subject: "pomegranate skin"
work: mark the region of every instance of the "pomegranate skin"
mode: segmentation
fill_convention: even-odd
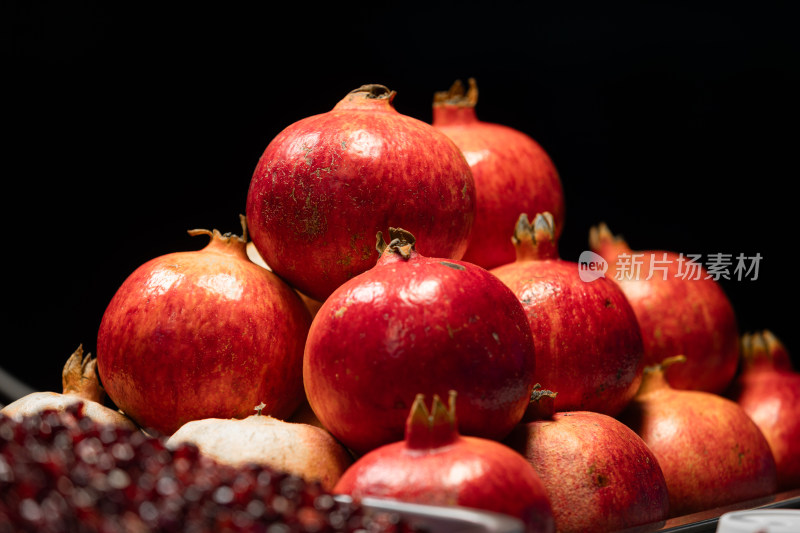
[[[523,456],[497,441],[460,435],[455,427],[452,393],[449,414],[435,395],[432,414],[420,414],[421,394],[412,406],[405,440],[382,446],[359,458],[342,476],[333,489],[333,493],[350,495],[356,501],[369,497],[381,498],[432,505],[469,507],[506,514],[522,520],[528,533],[555,531],[552,507],[539,476]],[[453,422],[447,424],[448,415]]]
[[[777,466],[778,487],[781,491],[800,488],[800,374],[793,370],[785,348],[771,332],[767,330],[761,333],[742,335],[742,370],[726,395],[737,402],[761,430],[770,446]]]
[[[122,284],[106,309],[98,333],[98,370],[109,397],[127,414],[143,427],[168,435],[189,421],[207,418],[243,418],[250,415],[254,405],[265,403],[264,413],[280,418],[290,415],[302,400],[302,357],[304,342],[311,319],[300,297],[274,274],[253,263],[247,258],[244,240],[214,231],[208,245],[201,250],[168,254],[151,260],[136,269]]]
[[[253,242],[249,241],[246,246],[246,252],[249,259],[256,264],[271,271],[272,270],[263,259],[256,248]],[[322,303],[312,299],[301,292],[297,291],[310,313],[312,321]]]
[[[466,262],[425,257],[411,248],[406,259],[390,244],[373,268],[340,286],[322,305],[309,331],[304,358],[304,380],[308,401],[323,426],[355,453],[362,454],[381,445],[402,440],[407,413],[417,393],[445,395],[451,389],[465,391],[458,396],[459,428],[463,434],[499,439],[506,435],[520,420],[526,408],[534,381],[534,347],[523,309],[512,292],[486,270]]]
[[[305,118],[287,127],[272,140],[263,153],[253,174],[248,192],[246,212],[251,228],[252,239],[264,259],[281,278],[314,300],[323,301],[342,283],[375,265],[374,235],[391,224],[403,227],[414,233],[424,243],[421,251],[430,256],[460,259],[466,250],[475,215],[475,188],[471,171],[462,153],[448,137],[423,121],[398,113],[391,104],[395,93],[380,85],[367,85],[350,93],[329,112]]]
[[[173,448],[185,443],[195,444],[202,453],[218,462],[240,468],[254,464],[265,466],[296,475],[309,482],[319,482],[326,491],[331,491],[342,474],[352,463],[352,458],[342,446],[325,430],[308,424],[287,422],[263,415],[253,415],[243,419],[207,419],[192,421],[182,426],[168,439],[167,444]]]
[[[757,426],[735,402],[718,395],[701,391],[672,389],[667,382],[661,369],[655,366],[646,369],[642,386],[634,399],[618,418],[638,434],[655,454],[666,480],[669,493],[671,517],[679,516],[773,494],[777,489],[776,464],[766,439]]]
[[[503,442],[525,456],[535,469],[544,485],[553,508],[556,527],[559,532],[614,531],[665,520],[669,513],[669,500],[666,481],[655,456],[637,434],[616,419],[603,414],[585,411],[550,413],[518,425]]]
[[[713,278],[705,279],[709,272],[700,268],[700,279],[682,278],[680,254],[668,251],[633,251],[621,238],[612,236],[606,226],[602,225],[597,229],[593,228],[590,238],[590,248],[609,262],[609,268],[606,276],[613,279],[622,289],[635,312],[641,329],[645,353],[645,365],[654,365],[676,354],[685,354],[688,360],[682,365],[674,365],[666,371],[666,376],[672,388],[689,389],[723,394],[735,375],[738,363],[739,337],[737,321],[732,305],[718,283]],[[628,276],[629,272],[618,259],[621,253],[629,257],[635,253],[642,262],[640,277]],[[650,271],[651,266],[666,267],[666,272],[656,271],[649,280],[645,279]]]
[[[474,79],[470,79],[470,88],[465,96],[459,81],[447,92],[437,93],[434,100],[432,125],[447,135],[462,151],[471,168],[475,184],[477,209],[469,245],[462,259],[489,269],[512,262],[516,252],[508,237],[520,212],[551,212],[555,218],[558,235],[563,228],[565,213],[564,193],[560,177],[553,162],[542,146],[525,133],[507,126],[479,120],[476,113],[477,89]]]
[[[625,295],[615,283],[603,277],[587,283],[581,279],[577,263],[559,259],[556,248],[556,235],[551,214],[537,214],[532,228],[524,214],[519,218],[514,238],[518,255],[517,260],[489,271],[513,291],[522,304],[532,331],[536,353],[536,381],[548,384],[548,388],[559,391],[555,400],[557,411],[584,410],[598,412],[613,416],[619,413],[635,395],[641,382],[644,350],[637,319]]]

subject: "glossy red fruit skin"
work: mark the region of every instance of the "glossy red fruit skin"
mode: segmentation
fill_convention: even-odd
[[[421,251],[430,256],[460,259],[466,250],[475,214],[475,187],[470,168],[460,151],[448,137],[425,122],[397,112],[391,103],[395,93],[382,86],[370,85],[351,92],[330,111],[297,121],[278,134],[265,149],[251,179],[246,208],[252,240],[268,265],[292,286],[313,299],[323,301],[342,283],[375,265],[374,235],[392,225],[403,227],[414,233],[422,244]]]
[[[340,286],[321,306],[309,331],[304,358],[304,380],[308,401],[323,426],[357,454],[402,439],[408,411],[417,393],[445,395],[451,389],[464,391],[458,396],[459,428],[463,434],[500,439],[523,417],[534,382],[534,347],[523,309],[511,291],[487,271],[471,263],[426,257],[412,249],[407,260],[389,246],[373,268]]]
[[[477,210],[469,245],[462,259],[489,269],[512,262],[515,258],[515,250],[508,237],[520,212],[552,212],[558,233],[563,228],[565,213],[564,192],[558,171],[550,157],[540,144],[526,134],[508,126],[479,120],[475,109],[476,99],[462,98],[453,103],[452,95],[445,92],[443,97],[434,100],[432,125],[450,137],[464,154],[470,165],[475,183]]]
[[[512,290],[522,304],[533,335],[536,352],[536,380],[559,392],[556,398],[556,411],[585,410],[599,412],[613,416],[619,413],[635,395],[641,382],[644,349],[637,319],[625,295],[615,283],[603,277],[588,282],[581,279],[578,264],[558,257],[553,219],[546,213],[536,216],[533,227],[529,226],[526,215],[520,216],[515,234],[518,257],[514,262],[495,268],[490,271]]]
[[[675,389],[669,386],[662,371],[656,367],[648,367],[640,392],[618,418],[639,434],[656,456],[667,483],[670,500],[670,516],[675,517],[773,494],[777,489],[776,464],[764,435],[738,404],[724,397],[709,392]]]
[[[682,365],[674,365],[666,371],[667,380],[673,388],[698,390],[722,394],[732,381],[737,369],[739,333],[733,306],[720,286],[714,279],[705,279],[709,272],[700,270],[700,279],[682,279],[681,254],[668,251],[633,251],[622,239],[611,237],[605,227],[599,232],[607,236],[589,240],[592,250],[605,258],[610,265],[605,277],[613,279],[623,290],[635,312],[641,328],[645,351],[645,365],[656,365],[666,358],[678,354],[686,355],[687,361]],[[617,260],[619,254],[635,254],[642,260],[640,277],[628,279],[628,272]],[[666,272],[657,271],[646,281],[653,257],[657,262],[654,267],[666,266]]]
[[[444,423],[443,407],[437,408],[438,395],[434,401],[433,414],[413,420],[420,400],[415,401],[408,420],[405,440],[384,445],[365,454],[346,470],[333,489],[333,493],[350,495],[355,501],[369,497],[382,498],[429,505],[470,507],[509,515],[521,519],[526,527],[526,532],[554,532],[553,511],[539,476],[523,456],[495,440],[460,435],[455,427]]]
[[[758,334],[743,335],[742,352],[742,369],[726,396],[737,402],[761,430],[769,444],[777,465],[778,487],[781,491],[800,488],[800,374],[793,370],[785,348],[768,330]],[[744,341],[750,336],[749,342]]]
[[[199,251],[171,253],[151,260],[139,267],[126,279],[110,302],[103,316],[98,334],[97,355],[99,374],[109,396],[117,406],[142,426],[169,436],[186,422],[206,418],[243,418],[251,415],[254,404],[265,403],[264,413],[280,418],[290,415],[302,399],[302,358],[304,342],[311,320],[308,311],[296,293],[272,273],[253,263],[247,258],[244,241],[215,231],[208,245]]]
[[[563,532],[615,531],[665,520],[669,513],[669,500],[666,481],[655,456],[637,434],[616,419],[596,412],[575,411],[545,414],[527,419],[513,430],[503,442],[527,458],[537,472],[544,485],[553,508],[557,531]]]

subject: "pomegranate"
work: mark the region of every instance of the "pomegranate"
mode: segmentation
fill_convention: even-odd
[[[434,395],[431,411],[426,408],[422,393],[416,396],[406,423],[405,440],[382,446],[359,458],[343,475],[333,489],[333,493],[350,495],[356,502],[367,497],[385,498],[408,502],[446,506],[461,506],[502,513],[522,519],[528,532],[554,531],[553,511],[542,483],[532,466],[521,455],[495,440],[459,435],[456,421],[455,391],[449,391],[449,408],[444,406],[438,395]]]
[[[273,270],[269,267],[260,254],[252,241],[248,241],[246,247],[246,252],[249,259],[253,262],[271,271]],[[310,313],[313,320],[322,303],[307,296],[301,292],[297,291]]]
[[[311,319],[299,296],[274,274],[250,261],[246,254],[246,222],[242,217],[243,237],[204,230],[191,230],[190,235],[210,235],[210,243],[203,250],[167,254],[149,261],[135,270],[124,282],[112,299],[103,315],[98,334],[98,370],[111,400],[140,425],[168,435],[187,422],[205,418],[242,418],[248,416],[254,404],[265,403],[264,413],[280,418],[290,415],[299,405],[303,397],[302,368],[303,347]]]
[[[672,387],[680,389],[693,389],[722,394],[734,377],[737,368],[739,335],[733,307],[721,287],[700,264],[688,260],[686,256],[668,251],[633,251],[621,237],[614,236],[604,223],[590,230],[589,247],[609,263],[608,276],[612,276],[625,293],[637,316],[641,329],[645,352],[645,365],[654,365],[675,354],[684,354],[687,358],[686,365],[674,365],[667,370],[666,377]]]
[[[646,366],[641,387],[634,399],[618,418],[641,436],[656,456],[667,483],[671,517],[688,514],[772,494],[777,490],[776,464],[766,439],[757,426],[735,402],[718,395],[702,391],[674,389],[665,381],[664,368],[687,359],[681,355],[666,359],[660,365]]]
[[[131,419],[120,412],[112,409],[103,404],[106,395],[98,379],[96,370],[97,360],[90,353],[84,354],[83,348],[80,344],[66,362],[62,372],[62,393],[50,392],[35,392],[22,397],[0,409],[0,413],[10,417],[18,418],[36,415],[45,411],[63,412],[70,406],[83,403],[82,415],[98,424],[107,424],[126,429],[135,430],[136,426]]]
[[[352,457],[328,432],[321,428],[306,424],[285,422],[262,414],[263,403],[256,407],[257,413],[243,419],[205,419],[188,422],[176,431],[166,443],[173,448],[188,443],[198,446],[200,452],[220,463],[238,467],[254,464],[293,474],[309,482],[318,482],[329,492],[352,461]]]
[[[743,335],[741,341],[741,371],[728,392],[728,396],[739,404],[761,430],[769,444],[777,465],[779,490],[800,489],[800,374],[793,370],[786,348],[768,329],[763,332]]]
[[[588,410],[615,416],[635,394],[641,381],[643,354],[643,344],[636,317],[624,294],[615,283],[602,277],[591,281],[582,281],[578,264],[560,259],[557,248],[557,232],[553,215],[546,212],[536,216],[532,226],[524,213],[519,216],[512,240],[516,249],[517,260],[490,271],[513,291],[522,304],[532,331],[536,353],[536,379],[559,391],[556,403],[557,411]]]
[[[665,478],[654,455],[638,435],[616,419],[600,413],[585,411],[555,412],[554,406],[555,392],[537,388],[532,395],[531,405],[522,423],[516,427],[504,441],[508,446],[524,455],[534,467],[542,480],[553,508],[556,527],[559,532],[614,531],[665,520],[669,513],[669,500]]]
[[[373,235],[391,223],[408,228],[425,243],[422,251],[431,256],[460,259],[466,249],[475,214],[475,188],[471,171],[462,153],[447,136],[423,121],[398,113],[392,103],[396,93],[381,85],[371,84],[353,90],[329,112],[305,118],[287,127],[270,142],[260,159],[252,177],[247,199],[247,213],[255,246],[276,274],[303,293],[322,302],[341,284],[375,265]]]
[[[470,243],[462,259],[489,269],[512,262],[516,253],[508,238],[509,228],[513,227],[517,215],[526,210],[537,212],[551,211],[555,219],[557,232],[560,234],[564,221],[564,193],[559,175],[549,155],[536,141],[526,134],[511,127],[479,120],[476,114],[478,91],[475,79],[471,78],[466,93],[460,80],[455,82],[449,91],[434,93],[432,125],[449,136],[463,152],[471,168],[475,183],[477,209]]]
[[[468,262],[426,257],[415,250],[415,236],[405,230],[391,228],[388,245],[378,232],[379,261],[373,268],[341,285],[324,303],[313,322],[307,339],[303,370],[307,399],[323,426],[357,454],[402,439],[408,410],[417,393],[446,395],[449,389],[463,390],[458,399],[460,432],[487,438],[502,438],[519,422],[527,406],[534,381],[534,349],[529,326],[521,305],[511,291],[487,271]]]

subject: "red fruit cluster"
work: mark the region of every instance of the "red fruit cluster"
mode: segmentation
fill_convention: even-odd
[[[357,504],[339,502],[319,485],[279,471],[254,465],[236,468],[220,464],[200,454],[195,446],[187,444],[174,449],[166,448],[165,439],[109,425],[100,425],[83,415],[82,405],[77,404],[60,413],[52,409],[16,420],[0,414],[0,532],[76,532],[80,533],[183,532],[343,532],[368,531],[409,532],[411,528],[392,513],[369,514]]]
[[[560,259],[556,245],[564,220],[563,190],[553,163],[536,141],[510,128],[476,120],[477,90],[473,80],[468,94],[459,83],[435,98],[433,125],[400,114],[391,106],[395,93],[380,85],[365,85],[351,92],[330,111],[291,123],[266,147],[251,178],[241,238],[202,230],[213,239],[206,249],[157,257],[132,273],[108,305],[98,336],[98,371],[112,402],[141,427],[169,435],[192,421],[215,418],[210,427],[238,427],[224,436],[260,458],[271,454],[303,457],[299,444],[278,445],[263,432],[266,418],[244,431],[241,421],[257,404],[266,416],[306,418],[352,452],[327,479],[339,493],[445,505],[473,506],[518,517],[529,532],[605,530],[629,527],[768,494],[797,484],[797,426],[766,421],[797,416],[797,375],[782,371],[744,373],[734,392],[756,424],[736,404],[719,396],[735,377],[739,334],[732,306],[715,280],[678,278],[616,279],[631,249],[603,225],[590,231],[590,247],[608,262],[608,275],[586,280],[578,264]],[[172,447],[131,427],[92,424],[75,405],[62,414],[50,410],[18,421],[0,417],[0,533],[6,522],[37,531],[261,531],[279,523],[282,531],[407,531],[408,524],[340,503],[316,483],[270,467],[203,456],[192,443]],[[543,407],[530,399],[536,382],[554,390],[547,415],[522,419]],[[308,461],[336,463],[311,444]],[[667,368],[663,359],[683,354],[685,363]],[[421,402],[424,396],[436,398],[430,413]],[[786,474],[776,481],[775,457]],[[437,398],[450,393],[449,411]]]

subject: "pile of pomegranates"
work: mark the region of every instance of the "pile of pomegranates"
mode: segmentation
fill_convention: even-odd
[[[696,279],[678,275],[682,256],[671,252],[638,252],[646,260],[665,262],[664,277],[618,277],[633,250],[603,225],[590,229],[590,247],[609,263],[608,275],[585,278],[578,263],[560,258],[557,246],[566,215],[560,177],[545,150],[525,133],[476,119],[477,86],[472,79],[467,92],[460,83],[434,97],[433,124],[396,112],[393,90],[370,83],[348,93],[332,110],[291,123],[271,141],[255,166],[240,220],[242,235],[194,229],[189,234],[210,237],[207,247],[154,257],[129,274],[108,303],[98,327],[96,360],[78,349],[63,368],[63,393],[36,393],[9,404],[0,415],[0,531],[49,531],[57,523],[87,531],[413,531],[413,524],[365,512],[362,500],[377,498],[510,515],[525,532],[609,531],[659,523],[677,516],[800,488],[800,382],[781,343],[768,331],[739,338],[734,309],[721,288],[699,267]]]

